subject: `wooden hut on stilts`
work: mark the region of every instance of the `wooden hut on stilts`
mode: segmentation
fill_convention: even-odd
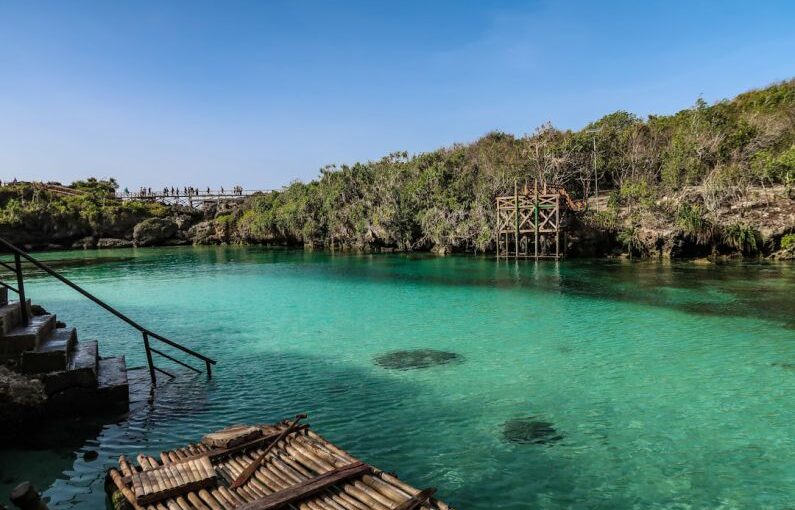
[[[569,210],[579,211],[584,209],[585,202],[573,201],[564,187],[541,184],[535,179],[532,190],[525,186],[521,191],[515,181],[513,195],[500,196],[496,197],[496,253],[498,258],[533,258],[537,260],[544,258],[561,259],[566,239],[560,239],[565,233],[561,221],[564,213]]]

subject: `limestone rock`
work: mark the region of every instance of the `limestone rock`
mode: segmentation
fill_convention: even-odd
[[[96,247],[97,240],[93,237],[89,236],[90,237],[85,237],[73,243],[72,248],[77,249],[92,249]]]
[[[229,235],[228,230],[223,223],[212,220],[208,220],[199,223],[191,227],[186,234],[187,238],[194,244],[221,244],[229,241]]]
[[[96,246],[98,248],[125,248],[133,246],[133,242],[125,239],[111,238],[101,238],[97,241]]]
[[[133,241],[135,246],[150,246],[160,244],[167,240],[171,239],[176,233],[178,229],[176,224],[172,219],[154,218],[149,218],[137,224],[134,229],[133,234]]]
[[[12,430],[41,414],[46,403],[46,397],[43,384],[39,380],[26,377],[11,370],[4,366],[0,366],[0,431]]]

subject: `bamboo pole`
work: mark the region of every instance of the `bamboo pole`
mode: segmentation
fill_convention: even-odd
[[[119,464],[121,471],[125,477],[130,477],[133,475],[134,471],[132,467],[123,455],[119,457]]]
[[[109,472],[111,479],[114,483],[119,491],[121,492],[130,504],[134,510],[143,510],[141,506],[137,504],[137,501],[134,494],[130,490],[124,483],[121,474],[115,469],[111,469]]]
[[[210,510],[200,499],[194,492],[190,492],[187,494],[187,498],[191,505],[198,510]]]
[[[192,510],[192,508],[189,503],[185,500],[185,498],[181,496],[178,496],[174,499],[179,506],[181,510]]]
[[[213,510],[224,510],[223,508],[214,497],[204,489],[200,489],[198,492],[198,496]]]

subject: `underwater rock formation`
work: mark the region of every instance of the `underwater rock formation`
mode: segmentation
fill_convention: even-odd
[[[416,350],[403,350],[390,352],[377,356],[374,361],[379,366],[390,369],[403,370],[419,369],[446,364],[463,362],[464,358],[459,354],[452,352],[429,349],[418,349]]]
[[[510,442],[520,444],[547,444],[561,440],[564,436],[557,431],[551,423],[545,421],[537,420],[536,417],[530,416],[530,417],[511,419],[503,423],[503,435],[504,439]]]

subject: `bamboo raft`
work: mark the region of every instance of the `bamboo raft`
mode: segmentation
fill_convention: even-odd
[[[106,490],[117,508],[131,508],[135,510],[269,510],[282,509],[305,510],[452,510],[449,506],[433,498],[436,489],[419,490],[399,480],[396,475],[386,473],[355,458],[311,430],[308,425],[297,426],[298,418],[294,423],[282,422],[271,425],[232,427],[206,435],[199,443],[160,453],[160,459],[142,454],[137,455],[137,467],[123,456],[119,457],[119,467],[107,470]]]

